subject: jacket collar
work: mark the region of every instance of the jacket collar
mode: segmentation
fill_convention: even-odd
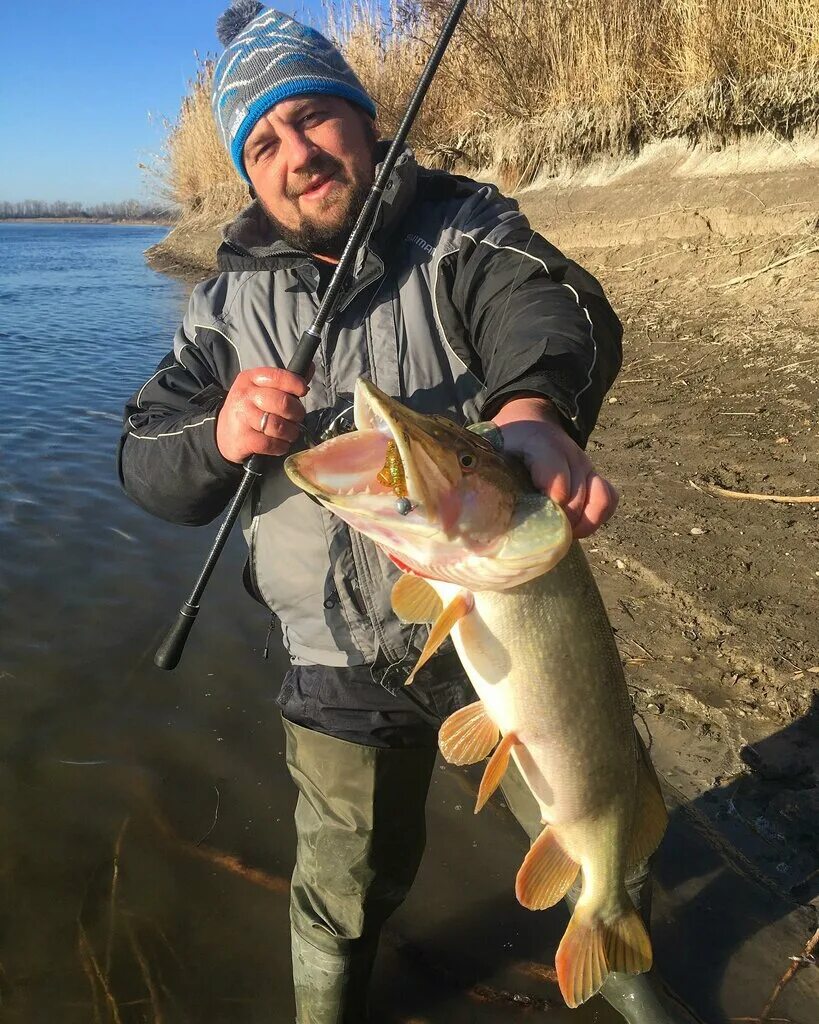
[[[258,201],[254,200],[224,230],[217,256],[219,270],[275,270],[304,265],[311,260],[310,255],[295,248],[279,237]],[[416,160],[411,150],[406,146],[398,158],[385,188],[372,226],[360,248],[351,273],[353,283],[349,290],[357,291],[383,272],[385,255],[392,235],[415,197],[418,171]],[[379,161],[383,160],[389,144],[381,141],[378,145]]]

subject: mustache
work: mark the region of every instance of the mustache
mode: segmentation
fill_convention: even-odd
[[[345,181],[346,177],[343,172],[343,167],[340,162],[328,154],[324,154],[314,158],[306,168],[293,176],[293,181],[288,184],[285,189],[285,195],[290,199],[296,199],[308,188],[312,180],[318,176],[325,177],[335,176],[341,181]]]

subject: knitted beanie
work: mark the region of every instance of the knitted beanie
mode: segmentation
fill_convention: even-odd
[[[377,111],[372,100],[338,50],[320,33],[277,11],[265,7],[257,0],[235,0],[217,21],[217,35],[226,49],[218,61],[214,72],[212,104],[217,127],[235,165],[242,177],[249,181],[243,162],[243,147],[255,125],[265,113],[282,100],[306,94],[326,94],[339,96],[353,102],[374,118]]]

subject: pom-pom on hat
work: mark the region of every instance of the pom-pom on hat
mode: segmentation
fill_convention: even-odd
[[[267,8],[256,0],[235,0],[217,21],[217,34],[226,49],[218,61],[214,73],[212,104],[218,130],[234,164],[244,179],[249,181],[243,162],[243,147],[258,120],[278,102],[304,94],[328,94],[342,97],[360,106],[373,118],[377,112],[374,103],[338,50],[320,33],[275,10]]]

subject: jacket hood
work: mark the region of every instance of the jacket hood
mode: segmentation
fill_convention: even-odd
[[[223,241],[217,253],[220,270],[259,269],[261,264],[270,269],[277,269],[281,262],[292,265],[294,257],[309,256],[283,240],[269,220],[260,202],[256,199],[241,211],[237,217],[223,229]],[[411,148],[407,147],[399,155],[383,193],[373,225],[365,237],[356,267],[360,267],[370,249],[380,256],[384,251],[387,241],[415,198],[417,184],[418,166]],[[378,162],[375,172],[377,176],[389,145],[387,141],[377,143]]]

